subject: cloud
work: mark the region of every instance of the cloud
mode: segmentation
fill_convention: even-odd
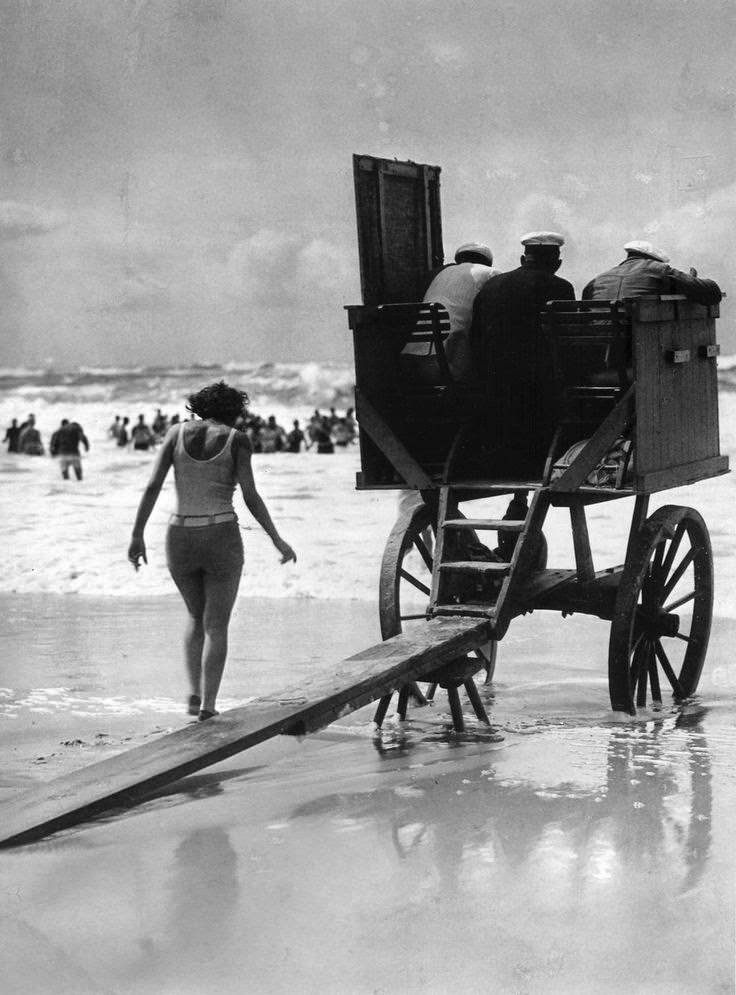
[[[670,256],[674,267],[687,270],[688,266],[695,266],[702,276],[711,276],[720,282],[725,280],[733,271],[736,264],[736,255],[733,248],[733,232],[736,227],[736,182],[716,190],[703,197],[694,197],[650,220],[646,227],[646,233]]]
[[[140,274],[126,276],[123,281],[111,299],[101,304],[87,309],[102,314],[122,313],[133,314],[162,308],[169,303],[170,296],[165,285],[152,277]]]
[[[242,299],[250,304],[264,306],[277,306],[294,301],[294,289],[293,282],[299,248],[299,239],[290,233],[264,227],[247,238],[235,244],[229,254],[226,264],[226,289],[231,295]]]
[[[336,245],[324,239],[318,238],[312,240],[300,249],[297,260],[296,283],[298,290],[315,294],[321,297],[344,293],[346,287],[353,278],[354,268],[352,257],[348,259],[345,252]]]
[[[62,211],[45,209],[34,205],[11,200],[0,201],[0,239],[7,240],[22,238],[27,235],[37,235],[47,233],[64,226],[67,222],[67,216]]]
[[[236,244],[229,254],[226,265],[226,287],[230,294],[254,306],[267,308],[294,307],[304,310],[319,307],[345,293],[346,288],[354,281],[354,266],[351,252],[324,238],[305,239],[291,232],[265,228]]]

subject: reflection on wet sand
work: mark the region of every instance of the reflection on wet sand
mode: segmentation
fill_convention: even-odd
[[[477,991],[536,993],[622,991],[658,992],[730,991],[733,983],[730,832],[734,809],[730,727],[703,710],[692,716],[676,712],[645,723],[548,727],[492,745],[466,737],[450,746],[434,728],[411,722],[382,736],[379,753],[371,753],[367,736],[335,732],[298,750],[293,743],[272,746],[271,763],[183,780],[180,795],[165,792],[121,820],[116,843],[106,823],[40,845],[27,855],[40,862],[36,888],[24,887],[21,919],[35,928],[33,945],[14,933],[16,947],[34,950],[22,972],[48,981],[53,957],[61,974],[79,979],[77,991],[198,992],[410,993]],[[713,785],[717,784],[718,833],[714,836]],[[106,898],[98,913],[89,903],[103,891]],[[94,950],[82,938],[95,933]],[[59,913],[74,908],[73,921]]]
[[[224,950],[235,941],[233,933],[238,920],[237,908],[240,897],[238,877],[238,858],[226,830],[215,825],[195,830],[184,837],[176,848],[166,877],[164,901],[165,915],[153,934],[144,935],[139,944],[141,955],[137,964],[131,964],[130,975],[148,990],[171,991],[212,991]]]
[[[698,975],[698,956],[691,957],[690,968],[675,925],[683,914],[692,917],[694,933],[708,926],[711,944],[726,939],[732,909],[725,909],[722,926],[699,924],[689,896],[699,893],[711,855],[712,777],[710,753],[700,718],[690,725],[672,716],[645,724],[545,732],[549,754],[577,740],[580,778],[567,764],[564,783],[541,782],[529,772],[524,756],[513,759],[514,747],[480,757],[473,765],[411,764],[423,751],[412,747],[410,732],[400,745],[404,770],[412,770],[411,783],[377,791],[327,795],[292,810],[292,820],[316,818],[331,825],[334,834],[379,826],[393,846],[414,916],[441,951],[454,930],[449,924],[444,935],[436,913],[441,908],[441,921],[472,922],[476,915],[484,915],[489,938],[501,932],[507,947],[502,954],[492,943],[482,956],[503,973],[514,963],[526,965],[532,975],[505,979],[514,991],[578,991],[563,984],[586,976],[586,970],[615,978],[615,947],[642,958],[631,978],[646,978],[647,965],[657,962],[661,987],[634,990],[690,991]],[[672,932],[661,938],[659,930],[669,920]],[[395,899],[389,887],[386,897],[388,906]]]
[[[442,774],[442,794],[456,794],[463,819],[444,818],[448,811],[438,803],[433,788],[439,784],[429,767],[424,778],[420,771],[408,790],[326,796],[295,809],[291,818],[327,814],[366,822],[379,821],[390,812],[389,829],[399,857],[404,859],[416,848],[430,847],[442,885],[457,891],[464,863],[477,859],[516,868],[533,860],[567,867],[580,879],[612,880],[616,876],[666,863],[668,880],[684,891],[696,885],[706,863],[710,846],[712,795],[710,761],[706,738],[699,723],[683,728],[677,719],[667,719],[639,727],[617,727],[599,731],[605,742],[604,753],[597,744],[600,783],[590,790],[571,783],[550,788],[501,777],[492,769],[454,771]],[[412,753],[406,738],[401,748],[405,756]]]

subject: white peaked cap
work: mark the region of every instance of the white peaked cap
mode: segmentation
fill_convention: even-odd
[[[625,244],[623,247],[625,251],[635,253],[666,263],[670,261],[669,257],[662,252],[647,241],[634,240]]]
[[[563,245],[565,240],[561,234],[549,231],[538,231],[525,234],[521,239],[521,244],[525,246],[537,245],[540,246],[555,246],[559,247]]]
[[[488,260],[489,266],[493,261],[493,255],[489,246],[482,243],[472,242],[464,244],[457,248],[455,255],[455,260],[457,261],[458,256],[467,253],[473,253],[484,257]]]

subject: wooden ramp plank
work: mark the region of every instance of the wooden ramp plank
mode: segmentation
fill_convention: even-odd
[[[342,661],[335,670],[321,671],[295,687],[266,696],[203,723],[192,723],[173,733],[42,784],[0,804],[0,846],[29,842],[110,808],[133,803],[154,790],[284,732],[312,732],[390,692],[458,656],[475,649],[487,639],[487,621],[467,618],[435,618],[413,631],[392,638]]]

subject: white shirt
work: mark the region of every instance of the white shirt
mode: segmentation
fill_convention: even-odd
[[[467,334],[471,324],[475,297],[486,282],[498,273],[490,266],[473,262],[464,262],[447,266],[436,275],[426,291],[423,301],[442,304],[448,313],[450,324],[450,333],[445,343],[445,348],[451,372],[461,382],[469,378],[471,361]],[[407,344],[402,353],[428,356],[434,354],[434,344],[428,343]]]
[[[473,303],[482,286],[498,272],[491,267],[478,263],[466,262],[447,266],[438,273],[430,284],[422,302],[440,303],[447,310],[450,322],[450,337],[468,332],[472,319]],[[402,352],[423,355],[433,354],[434,350],[432,343],[409,343]]]
[[[451,333],[465,332],[469,329],[472,319],[473,301],[483,285],[497,272],[490,266],[478,263],[465,262],[448,266],[441,270],[432,281],[424,297],[424,302],[433,302],[442,304],[447,311],[450,319]]]

